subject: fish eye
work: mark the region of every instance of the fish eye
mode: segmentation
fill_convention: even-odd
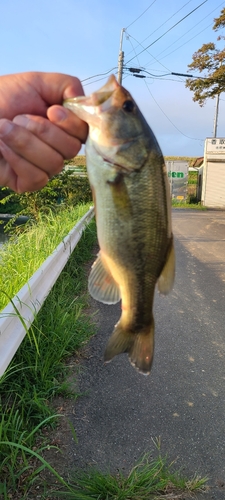
[[[124,102],[122,107],[124,111],[128,112],[132,112],[134,109],[134,104],[132,100],[128,100],[124,101]]]

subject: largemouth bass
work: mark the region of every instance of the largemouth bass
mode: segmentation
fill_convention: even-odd
[[[162,152],[152,131],[129,92],[119,85],[113,74],[101,89],[87,97],[84,96],[65,100],[64,105],[89,124],[89,133],[86,145],[86,159],[88,175],[93,195],[96,216],[98,240],[100,249],[97,259],[92,267],[88,283],[89,291],[93,298],[106,304],[114,304],[122,300],[122,314],[106,347],[104,359],[108,362],[116,355],[127,352],[131,362],[141,373],[148,374],[152,365],[154,346],[154,333],[153,304],[155,287],[157,282],[159,291],[164,294],[168,293],[173,286],[175,270],[175,261],[171,223],[171,209],[168,179]]]

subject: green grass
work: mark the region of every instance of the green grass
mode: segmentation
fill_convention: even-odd
[[[34,451],[30,446],[35,442],[35,438],[40,436],[39,432],[41,427],[48,425],[55,416],[49,417],[43,421],[29,432],[24,428],[23,421],[17,409],[16,411],[14,405],[7,413],[3,413],[0,425],[0,446],[2,459],[0,469],[0,498],[7,500],[13,498],[12,492],[20,490],[21,498],[25,498],[26,492],[35,479],[45,467],[53,473],[58,480],[59,478],[57,472],[43,459],[42,455],[45,450],[50,448],[47,444],[36,446]],[[61,483],[68,486],[62,479]],[[34,467],[34,457],[37,461]],[[19,487],[22,483],[23,487]]]
[[[24,339],[8,369],[0,380],[0,494],[6,495],[5,491],[12,493],[12,499],[19,483],[22,492],[26,492],[31,482],[36,475],[35,470],[39,471],[39,465],[36,467],[32,450],[40,431],[48,425],[53,425],[56,420],[51,404],[52,399],[57,393],[76,398],[76,394],[66,381],[69,369],[66,365],[66,359],[75,353],[90,337],[94,332],[91,318],[84,314],[84,309],[87,305],[86,284],[86,277],[84,269],[84,263],[90,260],[93,245],[96,241],[96,229],[95,224],[93,220],[86,229],[81,239],[37,316],[28,335]],[[41,259],[35,258],[35,267],[39,265],[50,252],[51,245],[55,248],[61,238],[69,231],[76,221],[72,218],[68,228],[68,211],[61,216],[62,229],[57,219],[57,235],[52,234],[45,237],[45,228],[41,222],[40,237],[38,239],[38,225],[30,231],[37,234],[30,237],[29,231],[18,237],[19,245],[29,246],[33,242],[37,241],[41,249]],[[5,251],[4,259],[5,269],[7,266],[7,253],[13,251],[11,243]],[[27,263],[27,253],[30,253],[30,249],[24,248]],[[44,439],[44,445],[39,447],[41,453],[46,444]],[[88,207],[82,208],[79,218]],[[12,261],[9,254],[9,266],[11,269]],[[33,271],[29,265],[29,278]],[[48,250],[44,248],[49,240]],[[17,288],[23,284],[18,282]],[[51,243],[54,238],[56,243]],[[25,243],[25,235],[28,237]]]
[[[69,483],[70,491],[66,490],[48,493],[48,498],[61,497],[72,500],[145,500],[165,498],[172,499],[184,498],[183,493],[191,493],[197,490],[202,490],[208,478],[201,478],[194,476],[191,480],[183,477],[179,472],[174,473],[171,469],[173,464],[168,464],[166,458],[162,458],[160,454],[156,459],[152,459],[147,453],[132,469],[127,477],[121,472],[116,475],[112,475],[109,473],[103,473],[93,468],[86,471],[77,471],[74,475]]]
[[[39,214],[38,223],[28,223],[25,227],[19,226],[12,236],[8,243],[4,247],[0,249],[0,263],[1,267],[0,280],[0,311],[8,302],[8,296],[13,297],[34,273],[79,220],[87,211],[90,205],[80,205],[74,208],[61,210],[56,213],[50,213],[46,215]]]
[[[172,199],[172,208],[176,208],[191,209],[206,211],[207,209],[208,208],[204,206],[199,203],[192,203],[186,202],[181,201],[181,202],[175,199]]]

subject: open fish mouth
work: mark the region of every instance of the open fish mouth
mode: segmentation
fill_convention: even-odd
[[[105,85],[98,91],[93,93],[89,96],[82,96],[71,98],[66,99],[63,103],[64,106],[72,111],[79,117],[83,120],[92,125],[97,126],[100,120],[99,115],[103,112],[108,110],[111,106],[110,98],[114,92],[119,86],[114,75],[111,75]]]

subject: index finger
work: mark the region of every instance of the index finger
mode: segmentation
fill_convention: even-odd
[[[25,114],[32,114],[46,117],[48,107],[54,104],[61,104],[67,97],[83,95],[83,89],[79,79],[70,75],[58,73],[29,72],[18,74],[1,76],[0,107],[0,118],[6,118],[12,120],[16,115]]]
[[[85,143],[87,138],[88,128],[87,123],[83,121],[70,111],[61,106],[57,105],[54,105],[47,109],[47,116],[50,121],[59,127],[70,135],[78,139],[83,143]]]

